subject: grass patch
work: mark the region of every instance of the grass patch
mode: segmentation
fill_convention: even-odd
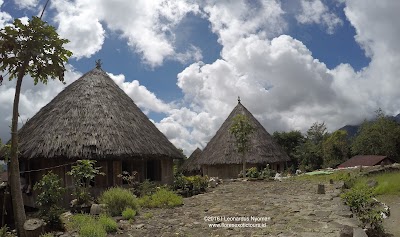
[[[138,208],[138,203],[137,199],[133,193],[127,189],[125,189],[118,187],[113,187],[102,193],[102,194],[99,198],[99,203],[106,204],[108,212],[113,216],[116,216],[121,215],[124,210],[129,207],[135,210],[139,209]]]
[[[377,181],[377,185],[373,190],[373,194],[376,195],[396,194],[400,194],[400,172],[390,172],[386,173],[383,173],[369,176],[365,176],[358,178],[355,184],[356,187],[366,185],[369,180],[373,180]]]
[[[126,208],[122,213],[122,217],[126,220],[130,220],[134,218],[136,215],[136,211],[131,208]]]

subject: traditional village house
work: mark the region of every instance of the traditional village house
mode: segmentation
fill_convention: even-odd
[[[202,175],[201,168],[200,164],[198,162],[201,156],[202,151],[198,148],[197,147],[189,157],[190,158],[186,159],[181,167],[181,170],[182,172],[185,176]]]
[[[69,85],[27,122],[19,131],[19,157],[22,176],[26,179],[27,187],[25,193],[30,193],[34,184],[45,174],[51,170],[61,177],[64,186],[71,191],[73,183],[71,176],[66,174],[74,164],[76,160],[84,159],[97,160],[96,166],[100,167],[105,176],[97,176],[93,182],[95,194],[111,186],[120,185],[124,182],[118,175],[125,171],[131,174],[137,171],[137,180],[142,181],[146,179],[170,185],[173,181],[173,159],[183,159],[183,155],[156,127],[141,110],[137,107],[133,100],[98,66]],[[25,205],[33,205],[33,199],[23,194]]]
[[[343,168],[361,166],[366,166],[385,165],[389,165],[394,163],[396,162],[392,159],[386,156],[374,155],[358,155],[349,159],[343,163],[338,166],[338,168]]]
[[[274,141],[272,137],[250,112],[242,105],[239,98],[237,106],[233,110],[217,132],[204,149],[199,160],[202,169],[203,175],[208,175],[209,177],[230,178],[237,178],[239,173],[242,171],[242,156],[237,151],[235,146],[234,137],[229,130],[236,115],[241,114],[247,116],[255,131],[251,134],[250,145],[250,149],[246,154],[246,164],[247,168],[254,167],[261,169],[269,165],[270,168],[280,172],[287,168],[287,163],[290,159],[283,149],[276,143]]]

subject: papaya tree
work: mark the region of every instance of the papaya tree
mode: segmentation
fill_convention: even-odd
[[[63,47],[69,40],[60,38],[54,27],[43,21],[38,17],[32,17],[27,24],[22,23],[20,19],[15,19],[13,23],[0,30],[0,71],[4,72],[10,81],[16,77],[16,85],[13,106],[11,132],[10,171],[10,184],[14,214],[16,222],[17,231],[19,236],[26,236],[23,227],[26,218],[20,186],[20,178],[18,154],[18,136],[17,132],[18,118],[19,111],[18,110],[21,87],[23,79],[26,75],[30,75],[36,85],[39,81],[46,84],[49,78],[53,79],[58,78],[62,83],[64,80],[65,64],[72,53]],[[0,77],[1,82],[4,77]]]
[[[241,154],[242,158],[242,172],[244,179],[246,176],[246,161],[245,157],[247,152],[250,148],[250,135],[254,132],[254,128],[251,124],[247,116],[246,116],[242,114],[239,114],[234,117],[233,122],[230,128],[229,129],[230,133],[235,137],[235,146],[237,150],[237,152]]]

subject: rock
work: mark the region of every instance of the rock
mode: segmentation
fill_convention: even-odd
[[[144,226],[144,224],[137,224],[139,225],[135,225],[134,228],[137,229],[142,229]]]
[[[345,182],[344,181],[340,181],[336,183],[335,188],[338,189],[345,189]]]
[[[216,179],[212,178],[211,177],[208,183],[208,186],[211,188],[215,188],[217,186],[217,182]]]
[[[44,221],[40,219],[34,218],[32,219],[30,219],[26,220],[23,226],[27,237],[40,236],[43,232],[44,234]]]
[[[353,227],[345,225],[346,226],[343,226],[339,233],[339,237],[353,237]]]
[[[377,186],[378,184],[379,183],[375,180],[371,180],[373,179],[367,181],[367,186],[371,188],[373,188]]]
[[[368,237],[368,236],[365,231],[361,228],[354,228],[353,231],[353,237]]]
[[[325,185],[323,184],[318,184],[317,194],[325,194]]]
[[[280,173],[276,173],[275,178],[274,176],[274,180],[281,181],[282,181],[282,177]]]
[[[106,211],[107,206],[104,204],[92,204],[91,208],[90,209],[90,214],[93,215],[100,215],[101,213],[105,213]]]

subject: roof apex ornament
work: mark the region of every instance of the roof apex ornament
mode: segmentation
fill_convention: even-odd
[[[95,61],[96,67],[97,69],[101,69],[102,64],[101,59],[99,59]]]
[[[240,105],[241,101],[240,96],[238,96],[238,102]]]

